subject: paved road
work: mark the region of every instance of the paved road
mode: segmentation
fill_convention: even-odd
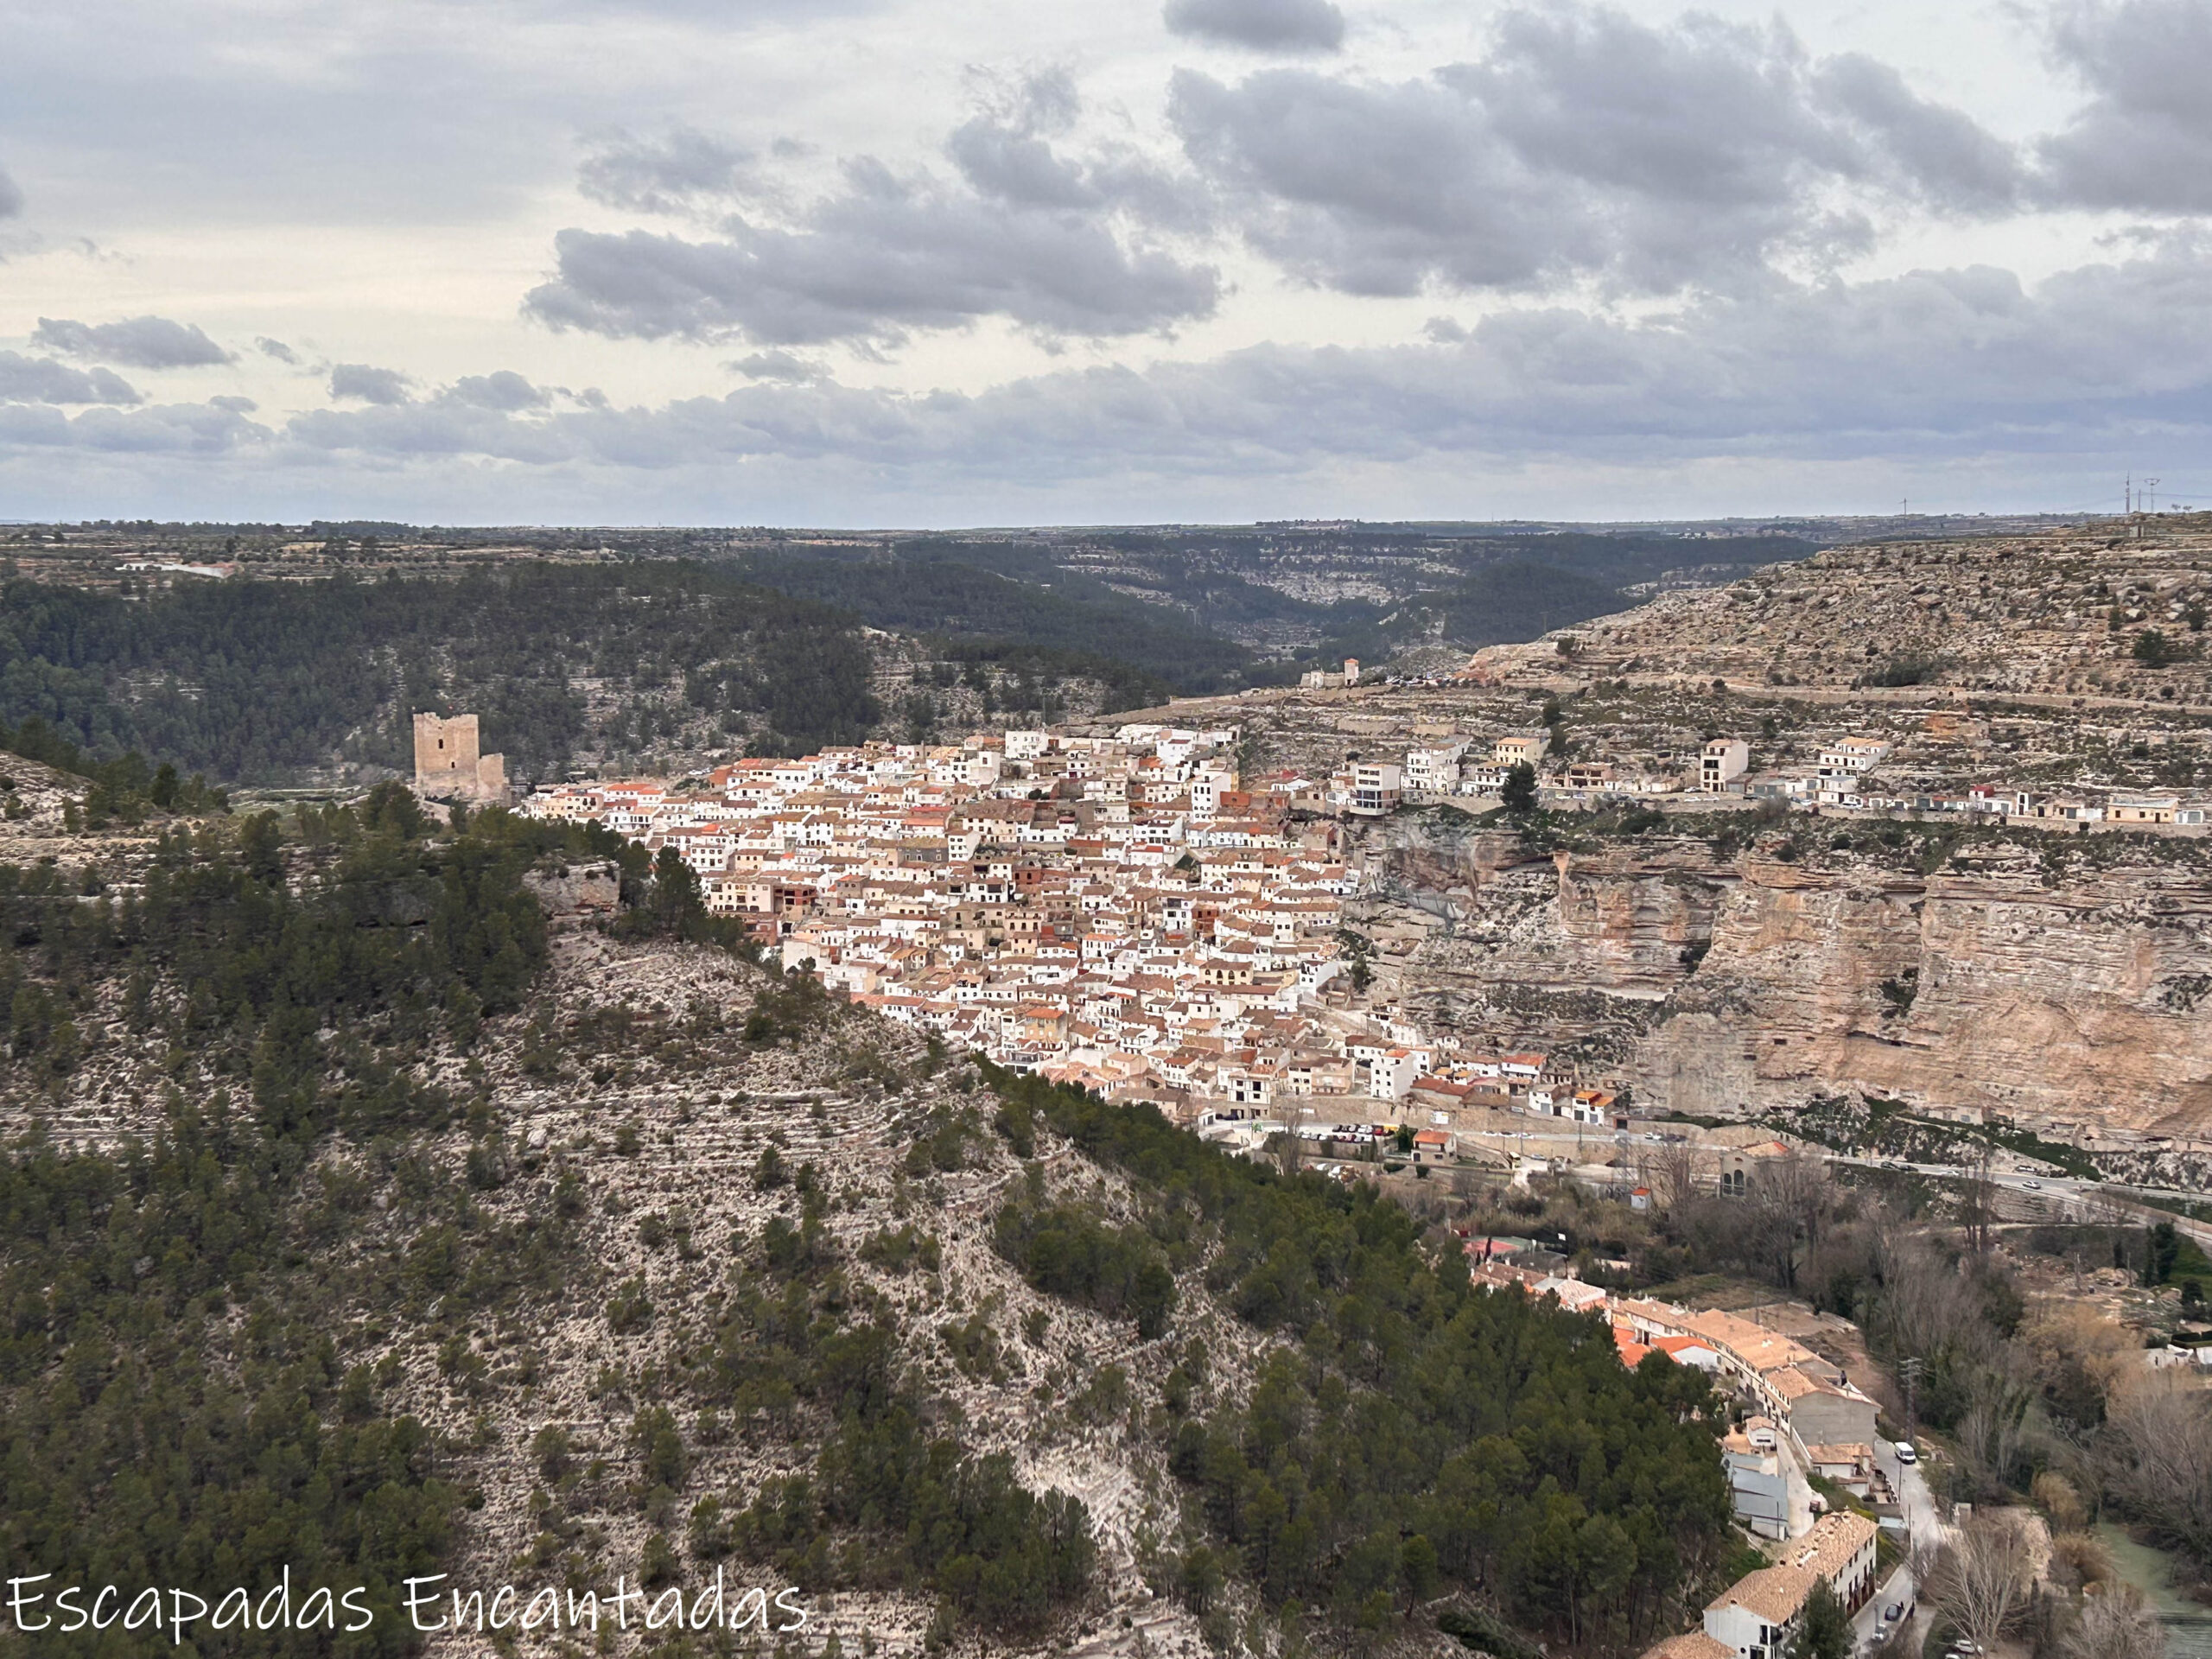
[[[2135,1221],[2168,1221],[2202,1246],[2212,1249],[2212,1225],[2133,1201],[2117,1184],[2088,1181],[2062,1175],[2024,1175],[2007,1169],[1992,1169],[1990,1178],[1995,1186],[2049,1206],[2060,1218],[2090,1221],[2115,1208]],[[1972,1173],[1961,1166],[1936,1164],[1907,1164],[1904,1171],[1936,1178],[1961,1179]],[[1825,1154],[1829,1161],[1871,1168],[1897,1167],[1892,1160],[1832,1153]],[[2205,1194],[2145,1187],[2139,1190],[2171,1198],[2202,1199]]]
[[[1876,1440],[1876,1463],[1897,1495],[1911,1545],[1907,1563],[1897,1569],[1890,1584],[1868,1605],[1878,1625],[1882,1606],[1901,1600],[1914,1609],[1910,1624],[1911,1651],[1918,1653],[1929,1633],[1929,1614],[1920,1605],[1910,1562],[1911,1557],[1929,1557],[1949,1538],[1951,1529],[1943,1521],[1918,1464],[1904,1465],[1897,1460],[1893,1442]],[[1864,1609],[1855,1625],[1863,1642],[1866,1633]]]
[[[1853,1618],[1854,1653],[1869,1653],[1879,1646],[1897,1626],[1883,1620],[1883,1611],[1891,1604],[1903,1603],[1909,1606],[1914,1605],[1916,1591],[1910,1565],[1900,1564],[1887,1580]],[[1920,1639],[1916,1614],[1910,1625],[1916,1631],[1915,1640]]]

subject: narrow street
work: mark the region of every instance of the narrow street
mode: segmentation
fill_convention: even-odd
[[[1875,1444],[1877,1465],[1897,1495],[1910,1543],[1906,1560],[1853,1619],[1857,1650],[1868,1652],[1897,1626],[1884,1624],[1881,1615],[1885,1606],[1902,1601],[1913,1610],[1910,1620],[1899,1620],[1910,1632],[1910,1650],[1917,1654],[1927,1636],[1929,1615],[1920,1605],[1911,1563],[1915,1558],[1927,1560],[1947,1541],[1950,1529],[1942,1518],[1918,1464],[1906,1465],[1898,1460],[1894,1443],[1878,1439]]]

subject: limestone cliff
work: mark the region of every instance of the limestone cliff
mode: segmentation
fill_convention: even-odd
[[[1616,1053],[1616,1073],[1653,1108],[1734,1116],[1852,1090],[1892,1096],[1948,1115],[2004,1115],[2024,1124],[2199,1135],[2212,1128],[2212,1022],[2197,1006],[2212,983],[2212,883],[2194,856],[2111,846],[2082,856],[1992,833],[1955,849],[1821,844],[1802,834],[1767,834],[1745,850],[1690,837],[1642,837],[1512,859],[1491,848],[1483,870],[1470,863],[1447,929],[1426,915],[1400,982],[1460,1030],[1560,1047],[1582,1035],[1560,995],[1578,991],[1614,1005],[1639,1033]],[[1391,855],[1402,882],[1440,855]]]

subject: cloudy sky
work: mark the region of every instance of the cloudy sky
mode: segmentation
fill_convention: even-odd
[[[2164,500],[2212,496],[2212,0],[1722,0],[1694,10],[1639,0],[1141,0],[1086,8],[1000,0],[21,0],[0,6],[0,518],[388,516],[423,521],[938,524],[1357,516],[1601,518],[1804,512],[2118,508],[2123,474],[2161,476]]]

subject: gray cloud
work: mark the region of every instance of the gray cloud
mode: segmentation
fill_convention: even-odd
[[[2081,268],[2027,288],[2008,271],[1977,267],[1706,296],[1669,314],[1624,316],[1563,306],[1518,308],[1391,347],[1256,346],[1205,360],[1054,371],[972,394],[768,381],[652,407],[620,407],[588,394],[526,411],[490,410],[441,397],[304,414],[269,432],[236,408],[92,409],[73,417],[50,404],[0,404],[0,472],[16,499],[107,486],[195,492],[203,511],[308,506],[330,494],[493,519],[560,512],[588,521],[632,520],[678,503],[702,520],[918,523],[1160,517],[1265,516],[1291,503],[1302,512],[1586,512],[1601,502],[1616,512],[1780,510],[1805,491],[1885,493],[1896,480],[1942,480],[1967,499],[2064,508],[2102,492],[2105,473],[2156,462],[2174,476],[2212,440],[2212,251],[2176,239],[2128,261]]]
[[[1162,16],[1167,29],[1179,35],[1201,37],[1262,50],[1300,52],[1332,52],[1341,48],[1345,21],[1339,9],[1327,0],[1168,0]]]
[[[764,346],[845,342],[856,347],[894,344],[912,329],[957,327],[994,315],[1052,336],[1119,337],[1211,314],[1220,293],[1217,273],[1141,242],[1131,226],[1192,219],[1177,184],[1127,150],[1071,156],[1054,148],[1081,111],[1074,84],[1063,70],[986,88],[985,105],[951,135],[945,149],[959,175],[896,171],[872,156],[847,162],[834,188],[808,202],[791,203],[737,143],[686,130],[652,145],[625,140],[586,162],[582,186],[587,195],[645,211],[687,211],[713,224],[716,234],[702,239],[638,228],[617,234],[569,228],[556,235],[556,276],[525,296],[525,312],[550,325],[618,337],[742,340]]]
[[[753,353],[730,362],[727,367],[753,380],[808,384],[826,378],[822,365],[789,351],[775,350]]]
[[[2188,213],[2212,213],[2212,101],[2206,90],[2212,79],[2212,8],[2201,0],[2077,0],[2057,10],[2049,35],[2054,58],[2084,84],[2090,98],[2068,128],[2039,144],[2049,194],[2062,205]]]
[[[32,340],[39,346],[71,355],[101,359],[143,369],[156,370],[219,365],[234,361],[233,355],[210,338],[196,325],[186,325],[159,316],[143,315],[116,322],[89,325],[75,320],[40,318]]]
[[[1055,147],[1075,127],[1083,109],[1073,79],[1064,67],[1038,71],[992,88],[984,106],[952,132],[944,148],[963,179],[979,195],[1014,208],[1123,215],[1135,223],[1157,230],[1201,231],[1211,226],[1210,192],[1200,180],[1165,171],[1150,157],[1126,145],[1092,146],[1078,156]]]
[[[732,219],[726,239],[702,242],[640,231],[613,235],[569,228],[556,236],[557,276],[529,294],[525,309],[548,324],[620,337],[746,338],[765,345],[813,344],[841,340],[894,340],[912,327],[953,327],[995,315],[1051,334],[1122,336],[1211,314],[1219,293],[1213,270],[1123,244],[1097,219],[990,200],[931,179],[901,178],[872,161],[847,168],[845,190],[815,205],[798,228],[776,228]]]
[[[567,422],[594,417],[581,414],[564,416],[555,425],[516,418],[512,412],[442,402],[392,404],[358,410],[316,410],[292,418],[287,435],[310,451],[349,451],[397,459],[466,455],[543,466],[575,459],[580,451],[571,434],[563,429]]]
[[[480,456],[526,464],[654,471],[771,461],[994,480],[1001,487],[1119,476],[1288,478],[1333,465],[1432,467],[1440,461],[1577,459],[1641,468],[1718,457],[1899,460],[2082,452],[2155,423],[2187,445],[2212,432],[2212,264],[2179,245],[2123,264],[2083,267],[2027,290],[2012,273],[1986,268],[1918,272],[1886,281],[1772,288],[1638,321],[1560,307],[1508,311],[1421,345],[1364,348],[1256,346],[1209,361],[1061,371],[976,393],[905,393],[821,383],[761,385],[653,409],[601,407],[528,418],[431,404],[300,416],[289,435],[315,450],[379,457]]]
[[[298,365],[300,359],[296,353],[283,341],[264,336],[257,338],[255,343],[257,350],[270,358],[290,365]]]
[[[1526,289],[1591,274],[1642,292],[1757,279],[1783,253],[1826,261],[1866,250],[1875,233],[1864,203],[1898,195],[1986,211],[2013,188],[2010,152],[1964,117],[1918,99],[1891,72],[1855,58],[1815,65],[1781,29],[1750,29],[1695,16],[1662,29],[1599,7],[1564,5],[1499,15],[1487,55],[1418,80],[1381,86],[1300,70],[1264,70],[1233,86],[1186,70],[1174,79],[1170,114],[1192,161],[1230,194],[1249,240],[1297,276],[1353,293],[1406,295],[1429,285]]]
[[[359,364],[339,364],[333,368],[327,383],[332,397],[353,399],[379,405],[392,405],[409,402],[410,378],[397,371]]]
[[[0,351],[0,403],[130,405],[142,402],[140,393],[105,367],[82,370],[47,359],[28,357],[12,351]]]
[[[59,450],[97,451],[112,454],[162,454],[217,455],[270,439],[270,429],[248,420],[241,411],[211,404],[151,406],[135,410],[92,409],[73,417],[50,404],[0,404],[0,454],[14,448],[35,453]]]
[[[1820,102],[1855,121],[1879,157],[1889,164],[1898,184],[1939,207],[1970,213],[2002,212],[2018,206],[2025,173],[2018,153],[1962,113],[1924,100],[1911,92],[1896,69],[1857,53],[1829,60],[1816,73],[1812,82]]]
[[[4,169],[0,169],[0,219],[20,215],[25,207],[25,199],[20,188]]]
[[[980,112],[956,130],[947,143],[947,152],[967,181],[983,194],[1018,206],[1069,208],[1098,207],[1108,199],[1108,193],[1083,164],[1056,153],[1049,141],[1070,130],[1080,111],[1080,101],[1071,78],[1065,70],[1051,70],[1027,77],[997,100],[998,107]]]
[[[486,376],[462,377],[440,394],[440,401],[497,411],[518,411],[546,407],[550,400],[548,394],[513,371],[500,370]],[[370,400],[385,403],[397,402],[401,399],[385,397]]]
[[[641,139],[625,133],[585,160],[579,171],[579,188],[587,198],[613,207],[643,213],[668,213],[689,211],[706,201],[738,197],[758,184],[754,154],[727,139],[686,127],[677,127],[659,139]]]

